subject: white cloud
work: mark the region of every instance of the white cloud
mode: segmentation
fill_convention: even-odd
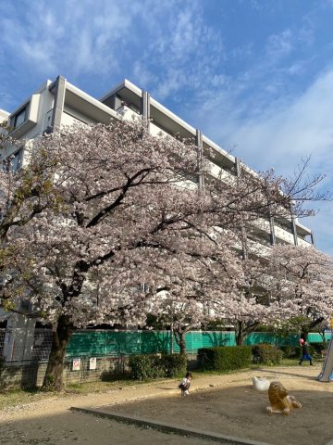
[[[246,141],[246,148],[244,147],[244,153],[249,150],[256,159],[269,160],[270,164],[276,166],[279,171],[290,171],[300,158],[313,154],[314,168],[318,168],[322,165],[328,167],[332,166],[331,152],[333,145],[333,127],[331,117],[331,111],[333,107],[333,69],[319,78],[305,93],[288,104],[284,104],[283,108],[274,109],[274,105],[259,117],[254,120],[250,119],[246,122],[235,122],[231,124],[235,136],[239,141]],[[260,157],[264,151],[265,158]],[[231,137],[230,131],[227,139]],[[288,157],[288,165],[285,164]]]
[[[122,42],[130,37],[131,21],[134,17],[127,11],[132,11],[129,0],[125,0],[121,2],[110,2],[99,0],[94,2],[74,0],[69,1],[62,0],[53,3],[42,1],[32,1],[26,4],[26,8],[9,8],[7,12],[3,10],[0,19],[0,27],[3,31],[3,42],[19,63],[23,63],[30,67],[36,72],[48,73],[57,69],[61,71],[75,71],[83,73],[98,70],[104,70],[108,67],[115,65],[112,61],[117,61],[117,50]]]
[[[281,33],[270,36],[267,43],[267,53],[270,58],[274,60],[278,60],[283,57],[290,54],[294,47],[293,40],[294,38],[291,30],[286,30]]]
[[[24,66],[26,71],[32,73],[36,76],[51,77],[61,73],[71,80],[88,75],[103,77],[117,76],[122,78],[125,72],[134,72],[134,81],[143,82],[150,89],[158,91],[161,97],[166,97],[174,91],[178,91],[188,82],[199,83],[203,81],[210,66],[216,66],[224,49],[219,34],[204,23],[201,16],[202,6],[198,0],[172,0],[165,2],[157,2],[153,0],[115,0],[111,2],[107,0],[60,0],[51,3],[45,0],[23,0],[25,8],[15,8],[12,4],[0,15],[0,27],[3,33],[3,43],[8,56],[18,66]]]
[[[220,31],[206,24],[203,18],[203,7],[200,1],[194,0],[185,0],[181,2],[174,1],[172,10],[167,8],[163,2],[160,11],[154,10],[155,18],[159,26],[152,25],[151,14],[144,16],[146,32],[151,38],[141,57],[135,63],[135,73],[138,77],[134,79],[139,83],[150,80],[148,87],[155,97],[162,100],[171,96],[176,100],[178,91],[182,94],[187,91],[197,90],[214,78],[215,83],[220,74],[215,72],[225,59],[225,51]]]

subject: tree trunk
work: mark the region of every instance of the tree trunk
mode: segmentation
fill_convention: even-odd
[[[52,332],[52,346],[42,388],[43,390],[52,391],[62,391],[64,386],[63,383],[63,373],[64,359],[67,346],[73,331],[72,325],[67,317],[62,316],[58,319],[57,330]]]
[[[181,355],[185,355],[186,353],[186,345],[185,336],[186,332],[176,332],[176,331],[174,332],[177,345],[179,346]]]
[[[324,317],[318,317],[318,318],[312,321],[309,326],[308,329],[309,332],[315,330],[315,328],[325,320]]]
[[[308,331],[309,333],[308,328],[302,328],[301,335],[301,339],[304,339],[302,340],[307,341],[308,333]]]
[[[240,321],[237,321],[236,324],[235,329],[236,341],[236,345],[239,346],[243,345],[244,341],[244,322]]]

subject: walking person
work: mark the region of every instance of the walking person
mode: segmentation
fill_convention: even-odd
[[[192,379],[192,376],[190,372],[187,372],[181,383],[180,382],[179,387],[181,390],[181,395],[183,396],[187,396],[189,395],[189,391]]]
[[[313,365],[312,361],[312,357],[309,353],[309,350],[308,343],[302,339],[301,338],[300,343],[302,350],[302,356],[300,361],[299,364],[301,366],[303,361],[305,360],[309,360],[311,366]]]

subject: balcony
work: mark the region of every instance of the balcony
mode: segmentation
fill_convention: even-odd
[[[252,240],[251,239],[247,239],[247,243],[248,253],[253,255],[257,257],[267,257],[270,255],[271,251],[271,247]]]
[[[255,227],[257,229],[266,233],[270,233],[271,232],[270,227],[270,222],[261,218],[256,219],[258,220],[251,221],[251,225]]]
[[[12,138],[17,139],[21,137],[36,125],[38,121],[38,114],[40,99],[40,94],[33,94],[30,99],[25,105],[11,114],[9,119],[10,121],[10,126],[14,128],[11,134]]]
[[[313,247],[313,244],[309,241],[303,239],[299,237],[297,238],[298,246],[310,248],[311,247]]]
[[[122,107],[117,108],[116,113],[117,111],[118,115],[121,115],[124,120],[132,122],[137,119],[142,119],[142,117],[138,112],[138,111],[132,109],[125,105],[120,106]]]
[[[291,232],[276,225],[274,227],[275,237],[282,241],[287,243],[290,244],[295,244],[294,240],[294,236]]]
[[[232,175],[217,165],[210,161],[207,161],[208,165],[208,175],[209,175],[214,178],[220,180],[226,184],[231,185],[229,186],[234,186],[236,181],[236,178]]]
[[[149,126],[150,134],[155,137],[170,137],[170,134],[163,130],[155,124],[152,121]]]

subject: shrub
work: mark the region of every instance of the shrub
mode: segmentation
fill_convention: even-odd
[[[321,343],[316,343],[310,344],[310,348],[309,349],[310,354],[312,353],[310,352],[311,348],[313,348],[313,352],[317,354],[322,354],[323,349],[324,350],[327,350],[328,346],[328,342],[319,342]]]
[[[231,347],[222,347],[206,348],[202,348],[198,350],[198,363],[200,368],[205,370],[209,370],[226,371],[243,368],[249,366],[251,362],[251,346],[233,346]]]
[[[164,375],[167,377],[180,377],[186,374],[187,366],[187,359],[185,355],[179,354],[166,354],[161,356],[161,365],[164,371]]]
[[[146,380],[164,377],[180,377],[186,373],[187,363],[186,355],[168,354],[162,355],[158,354],[156,355],[143,355],[130,357],[129,364],[132,371],[132,377],[136,380]]]
[[[281,363],[282,358],[283,356],[283,352],[274,345],[263,343],[262,344],[254,345],[252,348],[252,353],[257,363],[261,363],[267,365],[275,365]]]
[[[129,361],[129,365],[132,371],[132,375],[135,380],[147,380],[162,377],[163,375],[163,370],[160,365],[160,357],[156,355],[142,355],[138,356],[131,356]]]
[[[283,345],[285,346],[280,346],[279,350],[280,349],[283,353],[283,356],[286,358],[293,358],[298,357],[298,355],[296,351],[296,347],[295,346],[287,345]]]

